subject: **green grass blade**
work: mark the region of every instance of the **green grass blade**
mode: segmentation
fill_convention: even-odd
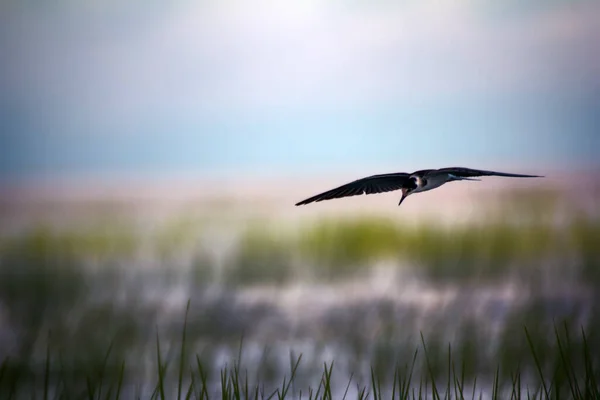
[[[302,358],[302,355],[300,355],[297,360],[295,364],[291,364],[291,373],[289,381],[288,380],[286,384],[286,379],[285,375],[284,378],[282,386],[282,390],[279,396],[280,400],[286,397],[293,380],[294,381],[297,369]]]
[[[472,400],[475,400],[475,394],[477,381],[477,377],[475,375],[474,379],[472,393]]]
[[[380,391],[380,387],[379,383],[375,377],[374,371],[372,367],[371,368],[371,382],[372,386],[373,398],[374,400],[378,400],[380,397],[379,398]]]
[[[326,368],[325,366],[325,371],[322,373],[321,378],[318,385],[317,390],[314,394],[314,398],[317,399],[318,399],[322,389],[324,385],[324,382],[326,378],[325,376],[326,374]]]
[[[528,343],[534,359],[535,364],[539,374],[541,380],[541,384],[543,388],[546,398],[546,399],[550,399],[549,391],[548,391],[543,374],[542,367],[536,353],[528,331],[526,327],[524,327],[525,332]]]
[[[426,346],[422,332],[420,334],[422,343],[423,345],[425,355],[427,367],[432,381],[432,394],[434,399],[438,399],[439,400],[440,398],[435,382],[435,377],[434,375],[430,364]]]
[[[461,400],[464,399],[463,388],[463,384],[460,382],[458,380],[455,369],[455,364],[453,361],[452,366],[453,374],[454,378],[455,396],[458,400],[460,398]],[[463,361],[463,370],[461,373],[463,381],[464,379],[464,359]]]
[[[225,399],[229,399],[229,386],[227,380],[227,371],[226,366],[225,368],[221,370],[221,381],[220,379],[221,385],[221,390],[222,398]]]
[[[393,379],[392,396],[392,400],[395,400],[396,396],[397,387],[399,379],[399,369],[397,361],[394,370]]]
[[[89,376],[86,376],[86,385],[88,396],[89,399],[92,400],[94,399],[94,395],[95,389],[94,391],[93,385],[91,381]]]
[[[575,386],[574,381],[571,374],[574,373],[572,367],[568,361],[567,361],[566,357],[558,330],[554,323],[554,331],[556,339],[560,357],[562,364],[562,366],[567,376],[568,383],[571,391],[571,395],[572,395],[574,399],[578,399],[579,397],[576,390],[575,391]]]
[[[124,359],[121,363],[121,365],[119,373],[119,379],[117,385],[116,395],[116,399],[114,400],[119,400],[121,394],[124,376],[125,368],[125,363]]]
[[[257,400],[259,399],[259,387],[258,382],[255,386],[254,394],[255,393],[254,399]]]
[[[409,372],[408,377],[405,377],[402,382],[403,390],[402,388],[401,399],[408,398],[409,395],[410,385],[412,381],[412,378],[417,357],[418,353],[418,347],[417,347],[413,356],[411,367]]]
[[[159,338],[158,327],[156,327],[157,331],[156,332],[156,349],[157,353],[158,373],[158,392],[160,395],[161,400],[165,400],[164,381],[164,375],[165,371],[162,366]]]
[[[195,391],[195,378],[192,372],[190,372],[190,384],[186,393],[185,400],[190,400],[192,395]]]
[[[244,398],[248,400],[250,398],[249,395],[249,388],[248,383],[249,385],[248,378],[248,372],[246,368],[245,374],[244,391],[243,389],[244,394]]]
[[[570,335],[569,332],[568,327],[565,320],[564,325],[563,323],[564,328],[567,350],[566,350],[568,354],[572,354],[571,351],[572,346],[571,345]],[[574,395],[574,398],[578,398],[583,399],[583,395],[579,386],[579,384],[578,380],[574,375],[574,386],[577,396]],[[569,368],[575,375],[575,370],[572,365],[569,361]]]
[[[240,400],[241,398],[240,386],[239,375],[239,370],[237,365],[234,365],[233,369],[230,374],[230,382],[233,388],[232,389],[233,391],[233,395],[236,400]]]
[[[600,394],[599,390],[598,385],[595,381],[595,377],[593,365],[590,356],[591,352],[588,343],[583,327],[581,327],[582,336],[583,344],[584,362],[585,374],[585,398],[591,398],[596,399],[600,398]]]
[[[190,303],[190,299],[188,299],[184,318],[184,323],[182,335],[179,370],[178,379],[178,385],[177,400],[181,400],[181,393],[183,381],[184,366],[185,354],[185,346],[186,336],[187,320],[189,311]]]
[[[511,383],[512,387],[511,394],[511,399],[518,400],[521,398],[520,388],[518,388],[517,383],[518,377],[520,377],[520,372],[517,366],[517,371],[515,371],[514,375],[512,372],[511,375]]]
[[[327,369],[327,365],[328,364],[324,363],[325,371],[324,389],[323,398],[331,400],[332,399],[331,386],[331,379],[334,362],[332,360],[332,362],[328,371]]]
[[[448,343],[448,379],[446,391],[444,399],[449,399],[449,398],[451,394],[451,387],[452,371],[451,367],[452,363],[451,360],[452,356],[451,349],[451,345],[452,344]]]
[[[499,369],[500,365],[498,363],[497,367],[493,382],[493,386],[492,399],[498,399],[499,381]]]
[[[348,383],[345,390],[342,400],[345,400],[347,396],[348,391],[352,381],[354,373],[351,373],[349,378]]]
[[[290,381],[291,385],[291,390],[292,390],[291,394],[293,399],[296,392],[296,381],[295,379],[291,379]],[[290,351],[290,370],[293,370],[294,368],[294,364],[293,359],[294,361],[294,355],[293,351]]]
[[[407,381],[406,390],[406,397],[408,397],[408,390],[412,381],[414,370],[416,364],[416,360],[418,355],[418,348],[417,348],[414,353],[411,367]]]
[[[358,384],[357,383],[358,398],[359,400],[363,400],[366,399],[366,386],[364,386],[363,385],[362,390]]]
[[[98,399],[100,399],[102,394],[102,387],[104,378],[104,374],[106,370],[108,362],[109,357],[113,347],[114,341],[114,337],[109,344],[107,351],[103,360],[102,368],[99,372],[98,383]]]
[[[48,341],[46,351],[45,369],[44,380],[44,400],[48,400],[49,390],[49,385],[50,363],[50,346],[51,334],[49,330],[47,339]]]
[[[3,379],[7,369],[8,369],[8,365],[10,361],[10,357],[6,357],[0,366],[0,388],[3,381]]]
[[[207,380],[208,378],[206,373],[205,372],[199,357],[200,356],[196,355],[196,362],[198,371],[202,385],[202,387],[200,395],[200,399],[206,399],[208,400],[208,394],[207,390],[208,390]]]
[[[517,378],[518,386],[517,386],[519,397],[520,400],[522,391],[521,380],[521,374],[519,369],[517,372],[518,373]]]
[[[62,352],[59,352],[58,356],[60,368],[60,378],[62,382],[63,389],[63,393],[61,395],[61,399],[69,400],[68,399],[70,398],[70,393],[69,389],[68,380],[66,376],[66,369],[64,363],[64,358],[63,360]]]

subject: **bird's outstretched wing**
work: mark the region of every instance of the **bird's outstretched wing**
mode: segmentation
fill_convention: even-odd
[[[443,168],[431,171],[434,174],[445,173],[461,178],[466,178],[484,176],[516,177],[525,178],[538,178],[543,176],[534,175],[518,174],[501,172],[482,170],[473,169],[461,167],[451,167],[447,168]]]
[[[366,194],[371,194],[380,193],[398,190],[402,188],[408,180],[410,175],[406,173],[391,173],[385,174],[375,175],[359,179],[309,198],[297,203],[296,206],[327,200]]]

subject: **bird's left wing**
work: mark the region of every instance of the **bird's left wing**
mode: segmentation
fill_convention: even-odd
[[[432,171],[431,173],[437,174],[444,173],[460,178],[464,178],[484,176],[514,177],[527,178],[533,178],[542,177],[544,176],[509,173],[493,171],[472,169],[468,168],[460,167],[450,167],[448,168],[443,168]]]
[[[362,178],[306,199],[296,204],[296,206],[327,200],[366,194],[372,194],[399,190],[405,185],[409,178],[409,174],[405,173],[390,173],[370,176],[365,178]]]

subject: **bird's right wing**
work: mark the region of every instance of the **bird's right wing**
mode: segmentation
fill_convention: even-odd
[[[375,175],[357,180],[319,194],[304,200],[296,204],[296,206],[327,200],[366,194],[372,194],[393,191],[401,189],[407,182],[410,175],[406,173],[391,173],[385,174]]]
[[[433,171],[434,174],[445,173],[461,178],[468,178],[484,176],[514,177],[525,178],[535,178],[543,176],[510,173],[482,170],[460,167],[452,167],[448,168],[443,168]]]

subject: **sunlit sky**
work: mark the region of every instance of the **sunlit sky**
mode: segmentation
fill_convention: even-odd
[[[131,0],[37,2],[12,0],[0,3],[0,178],[19,179],[29,177],[197,174],[324,173],[344,169],[388,172],[457,165],[489,168],[517,165],[539,169],[548,166],[559,169],[600,164],[595,152],[600,148],[600,2],[569,0],[419,0],[373,1],[360,0],[244,1],[240,0],[155,2]]]

